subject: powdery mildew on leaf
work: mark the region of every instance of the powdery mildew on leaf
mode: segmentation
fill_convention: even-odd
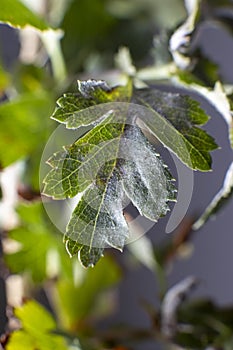
[[[124,87],[120,86],[110,89],[103,81],[90,81],[84,82],[79,82],[79,91],[74,94],[67,94],[58,100],[58,104],[52,118],[60,122],[65,123],[67,128],[77,129],[82,126],[93,125],[92,129],[73,144],[54,154],[48,162],[52,168],[45,178],[44,193],[56,199],[71,198],[80,193],[78,202],[68,223],[65,238],[66,248],[70,255],[78,254],[81,262],[85,267],[92,266],[98,261],[106,247],[112,247],[122,250],[130,233],[129,228],[124,216],[124,209],[130,201],[137,208],[140,214],[155,222],[169,210],[167,203],[175,200],[175,191],[171,176],[168,170],[157,153],[154,146],[148,141],[136,122],[139,117],[149,130],[153,134],[168,148],[172,150],[182,161],[192,168],[209,171],[211,160],[209,151],[217,147],[211,137],[197,126],[205,123],[209,119],[197,103],[188,97],[175,94],[163,93],[157,90],[144,89],[132,91],[130,82]],[[147,115],[142,109],[149,111]],[[133,105],[129,102],[138,103]]]

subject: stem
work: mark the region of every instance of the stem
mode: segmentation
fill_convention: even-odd
[[[57,83],[61,84],[60,83],[65,80],[66,76],[67,76],[65,64],[63,54],[61,48],[60,40],[63,34],[62,31],[58,30],[46,30],[48,31],[41,32],[40,35],[42,41],[45,47],[50,58],[54,77]]]
[[[153,80],[159,80],[170,79],[172,75],[173,75],[177,68],[173,62],[171,62],[171,63],[159,66],[155,66],[144,68],[138,71],[136,75],[136,79],[137,78],[140,80],[150,81]]]

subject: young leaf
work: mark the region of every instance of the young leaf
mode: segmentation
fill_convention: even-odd
[[[170,42],[170,50],[172,54],[174,61],[178,67],[185,70],[190,67],[191,63],[191,59],[188,55],[189,46],[190,46],[191,37],[195,29],[195,26],[199,18],[199,14],[200,0],[186,0],[185,3],[188,15],[186,21],[175,31],[171,37]]]
[[[0,118],[1,122],[0,137],[0,162],[4,167],[23,157],[27,156],[33,153],[43,141],[47,137],[48,131],[46,127],[48,124],[46,120],[46,117],[51,110],[52,100],[51,96],[45,92],[38,92],[34,93],[23,94],[18,98],[9,102],[5,102],[0,105]]]
[[[123,210],[128,199],[135,205],[140,214],[156,222],[159,217],[165,215],[168,209],[167,202],[175,198],[171,177],[165,166],[134,120],[139,116],[147,127],[164,145],[172,150],[184,162],[194,169],[209,170],[211,162],[209,151],[217,147],[213,139],[202,130],[194,126],[204,124],[208,118],[196,102],[186,96],[181,96],[177,94],[169,94],[147,89],[131,91],[131,83],[124,87],[118,87],[111,89],[104,82],[98,81],[79,82],[79,90],[77,94],[68,94],[59,99],[57,108],[51,118],[66,124],[67,128],[78,128],[82,126],[95,125],[92,129],[73,144],[54,154],[48,162],[52,168],[45,179],[44,193],[56,199],[62,199],[79,195],[79,200],[68,225],[65,240],[67,249],[71,256],[78,253],[81,261],[84,266],[94,265],[103,253],[103,249],[107,246],[122,249],[129,234],[128,226],[123,215]],[[130,109],[130,103],[123,103],[107,104],[112,101],[135,102],[140,105],[132,105],[137,107]],[[142,112],[143,108],[150,113],[143,119],[140,115],[144,116]]]
[[[171,338],[175,335],[178,327],[177,320],[177,312],[183,301],[192,290],[197,284],[197,279],[193,276],[188,276],[183,280],[178,283],[168,290],[163,300],[161,307],[161,328],[162,332],[166,337]]]
[[[222,188],[220,190],[215,196],[204,212],[198,220],[194,223],[193,228],[195,230],[197,230],[201,228],[209,218],[219,211],[226,203],[231,197],[233,193],[233,162],[232,162],[226,174]]]
[[[50,28],[43,19],[40,18],[26,7],[20,0],[1,0],[0,22],[5,23],[6,23],[11,26],[18,28],[23,28],[27,26],[31,26],[41,31],[47,30]]]
[[[22,329],[13,332],[7,345],[6,350],[32,350],[36,349],[45,350],[55,349],[60,350],[68,350],[64,339],[61,336],[51,333],[56,330],[56,325],[55,321],[49,313],[41,306],[37,302],[33,301],[29,301],[21,307],[18,307],[15,311],[15,316],[21,321]]]

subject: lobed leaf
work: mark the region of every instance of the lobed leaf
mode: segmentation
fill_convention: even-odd
[[[65,95],[58,101],[58,105],[52,117],[70,128],[76,129],[84,126],[93,125],[92,129],[73,144],[56,153],[47,162],[52,168],[44,180],[44,193],[56,199],[72,198],[78,195],[78,201],[67,226],[65,238],[66,247],[70,255],[78,254],[81,262],[84,266],[92,266],[98,261],[106,247],[113,247],[122,250],[130,233],[123,212],[128,200],[132,202],[140,214],[154,221],[167,213],[169,200],[175,200],[175,192],[171,175],[157,153],[154,146],[150,144],[136,122],[139,117],[146,126],[165,146],[171,150],[186,164],[192,168],[204,171],[210,170],[211,162],[209,151],[217,148],[214,140],[204,131],[198,127],[206,122],[208,118],[197,102],[186,96],[161,92],[157,90],[145,89],[132,91],[130,82],[124,87],[116,87],[111,89],[102,81],[90,81],[84,82],[79,82],[79,91],[75,94]]]

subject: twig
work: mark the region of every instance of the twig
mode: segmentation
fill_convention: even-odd
[[[172,339],[176,333],[178,327],[177,322],[177,310],[181,304],[190,292],[197,284],[197,280],[194,276],[189,276],[174,286],[170,289],[169,289],[164,298],[161,307],[161,331],[164,336],[169,339]]]

